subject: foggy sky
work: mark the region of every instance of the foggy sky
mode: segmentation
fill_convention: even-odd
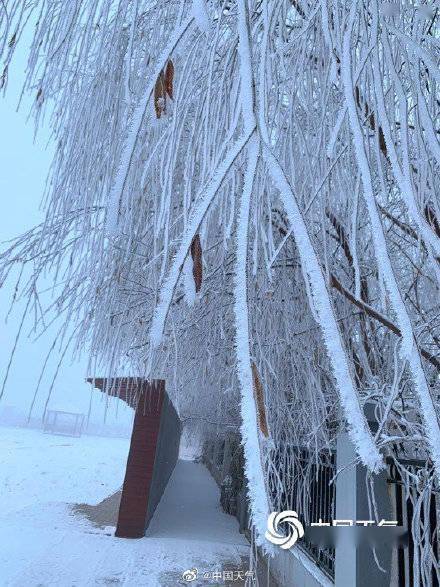
[[[2,204],[0,219],[0,242],[10,239],[24,232],[43,219],[43,212],[39,210],[53,151],[48,123],[40,130],[34,143],[34,124],[32,119],[27,121],[32,102],[32,96],[26,96],[17,112],[17,106],[26,66],[26,47],[23,43],[17,51],[9,71],[9,82],[6,97],[0,97],[0,196]],[[23,337],[13,362],[4,396],[0,403],[0,416],[13,407],[28,412],[42,365],[53,340],[52,335],[56,332],[57,326],[35,343],[27,337],[31,324],[30,320],[23,332]],[[72,364],[67,359],[62,367],[49,406],[87,412],[90,400],[90,386],[84,382],[86,371],[86,358],[80,362]],[[5,324],[5,318],[13,292],[14,283],[11,279],[0,292],[0,382],[4,376],[24,307],[24,303],[19,303]],[[59,359],[59,353],[55,353],[49,362],[48,371],[41,385],[34,412],[36,416],[41,415],[51,381]],[[123,402],[113,402],[107,418],[109,422],[127,423],[131,417],[131,411],[124,404],[119,406],[117,416],[113,404]],[[103,422],[105,407],[105,399],[99,391],[93,394],[93,420]],[[6,246],[1,243],[0,250]]]

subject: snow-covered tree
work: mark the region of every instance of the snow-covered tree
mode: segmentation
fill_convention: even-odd
[[[135,374],[163,378],[183,418],[194,418],[208,434],[211,426],[241,426],[252,514],[258,543],[262,544],[267,516],[278,493],[268,480],[282,446],[305,446],[319,458],[323,449],[333,446],[338,427],[346,425],[361,462],[373,473],[381,470],[386,456],[396,461],[407,484],[415,483],[398,459],[403,455],[419,455],[426,463],[421,501],[440,480],[439,376],[440,372],[440,208],[439,204],[440,134],[440,54],[438,9],[429,3],[345,0],[247,0],[160,2],[147,0],[6,0],[0,3],[4,86],[13,71],[12,54],[32,13],[36,23],[25,90],[35,94],[34,113],[37,123],[45,110],[51,112],[56,148],[44,223],[18,239],[1,255],[1,282],[15,265],[32,266],[31,277],[21,290],[39,326],[55,311],[62,317],[61,338],[70,324],[74,334],[65,342],[89,349],[92,365],[105,366],[110,376],[127,364]],[[45,308],[40,303],[38,280],[49,270],[57,283],[55,300]],[[367,403],[379,425],[372,433],[364,415]],[[428,552],[423,564],[430,564],[434,553]]]

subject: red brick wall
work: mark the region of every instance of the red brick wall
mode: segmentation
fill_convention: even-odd
[[[140,394],[135,416],[127,465],[122,494],[117,527],[115,535],[120,537],[135,538],[144,536],[146,523],[149,493],[153,476],[164,395],[164,381],[160,386],[156,384],[154,390],[145,390]]]

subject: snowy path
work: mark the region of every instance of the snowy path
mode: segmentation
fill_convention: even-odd
[[[7,458],[1,457],[0,481],[3,493],[5,479],[9,477],[8,494],[13,493],[12,480],[19,479],[23,507],[19,508],[17,498],[13,508],[3,508],[4,503],[0,503],[0,586],[23,587],[114,585],[137,587],[173,586],[183,584],[180,580],[183,571],[196,567],[201,573],[242,567],[241,558],[249,554],[249,547],[243,536],[239,534],[236,520],[222,512],[218,504],[218,488],[205,468],[201,465],[186,461],[179,462],[149,528],[148,536],[140,540],[115,539],[112,535],[113,528],[96,528],[85,517],[74,515],[67,501],[96,503],[103,498],[102,488],[91,473],[87,487],[80,488],[78,482],[72,490],[56,472],[62,453],[58,444],[76,443],[79,455],[70,447],[64,458],[64,472],[70,459],[76,463],[82,462],[84,450],[91,471],[96,465],[91,458],[92,450],[85,450],[85,445],[103,440],[100,469],[113,453],[113,443],[118,444],[119,439],[106,439],[84,438],[77,444],[75,439],[61,439],[26,430],[24,436],[35,435],[35,443],[19,443],[20,430],[14,434],[15,450],[10,447]],[[113,471],[113,488],[107,475],[105,482],[107,495],[119,487],[124,462]],[[36,477],[38,482],[32,493],[33,503],[29,504],[23,494],[25,488],[31,488]],[[45,470],[51,481],[49,485],[41,483],[37,474],[40,469]],[[0,429],[0,440],[3,445],[9,443],[4,437],[9,429]],[[29,479],[26,478],[26,464],[33,462]],[[194,581],[190,585],[208,585],[209,580]],[[50,485],[54,486],[54,501],[51,501]],[[94,446],[94,458],[100,450]],[[78,496],[72,500],[72,492]],[[46,443],[46,450],[40,452]]]
[[[187,461],[179,461],[161,502],[148,530],[147,536],[174,539],[176,538],[235,544],[249,544],[238,532],[238,524],[235,518],[224,513],[221,509],[219,501],[219,494],[217,486],[206,468],[202,465]]]

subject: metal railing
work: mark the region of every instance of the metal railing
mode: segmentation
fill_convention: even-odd
[[[406,548],[400,547],[397,552],[397,562],[398,584],[402,587],[412,587],[420,585],[427,585],[431,587],[440,587],[440,493],[433,490],[427,483],[427,477],[433,473],[426,472],[425,462],[416,460],[399,461],[406,466],[403,473],[411,476],[410,484],[405,484],[398,466],[393,462],[389,461],[389,469],[388,482],[393,491],[396,518],[400,526],[407,528],[408,532],[408,544]]]
[[[272,492],[274,496],[274,506],[279,510],[295,510],[306,525],[321,521],[331,523],[335,517],[336,487],[332,481],[336,471],[336,460],[334,452],[327,451],[319,453],[319,456],[304,448],[292,446],[283,448],[282,456],[273,458],[275,472],[269,475],[269,483],[272,487]],[[306,534],[305,538],[296,544],[302,549],[330,579],[334,579],[335,569],[335,548],[319,546],[308,539]],[[281,499],[277,500],[275,496],[279,494],[275,486],[281,482],[283,488]]]
[[[332,480],[336,472],[336,459],[334,451],[321,452],[317,461],[316,455],[305,449],[294,446],[284,446],[280,452],[271,455],[272,468],[269,472],[269,488],[273,498],[273,507],[279,511],[290,509],[295,510],[306,525],[321,520],[331,523],[335,517],[336,487]],[[226,443],[220,438],[205,444],[203,460],[220,487],[221,491],[221,502],[224,510],[236,516],[240,523],[240,530],[246,533],[248,529],[249,513],[246,492],[244,488],[243,465],[239,439]],[[335,549],[316,545],[305,537],[297,544],[330,579],[334,579],[335,569]]]

